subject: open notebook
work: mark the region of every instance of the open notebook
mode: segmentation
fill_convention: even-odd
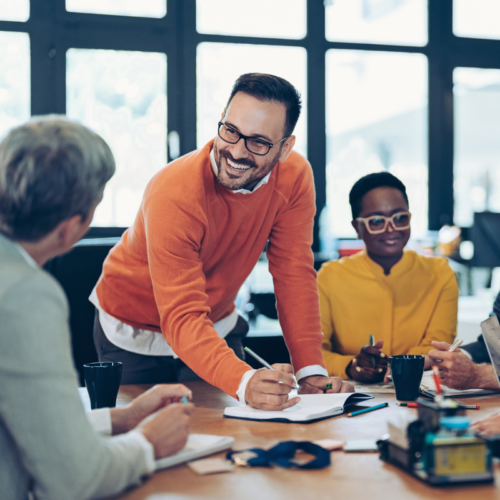
[[[372,396],[360,393],[340,393],[338,394],[330,394],[300,395],[301,401],[296,405],[282,411],[270,411],[260,410],[253,408],[248,405],[244,405],[225,408],[224,415],[226,417],[237,418],[251,420],[261,420],[285,422],[299,422],[303,423],[315,421],[335,416],[343,413],[346,407],[374,398]]]
[[[443,393],[444,397],[471,397],[485,395],[496,394],[500,393],[490,390],[477,389],[459,390],[453,389],[443,386]],[[420,393],[425,396],[430,397],[436,397],[436,388],[435,384],[431,370],[425,372],[422,378],[420,388]]]
[[[182,450],[171,456],[156,460],[156,470],[170,467],[222,451],[231,448],[235,441],[233,437],[227,436],[221,436],[201,434],[190,434],[186,445]]]

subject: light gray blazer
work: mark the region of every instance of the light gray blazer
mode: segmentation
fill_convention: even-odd
[[[41,269],[30,266],[12,242],[0,234],[0,499],[5,500],[25,500],[30,489],[37,499],[64,500],[92,499],[110,495],[138,482],[148,471],[148,458],[136,432],[110,438],[100,436],[94,432],[87,418],[78,393],[77,377],[71,355],[67,300],[61,287],[50,275]]]

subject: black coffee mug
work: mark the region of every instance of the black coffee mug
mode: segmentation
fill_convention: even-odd
[[[89,396],[92,409],[103,408],[107,407],[111,408],[116,406],[116,400],[121,380],[122,370],[122,362],[96,362],[84,365],[84,377]]]
[[[420,385],[422,378],[424,369],[425,357],[421,355],[397,355],[390,357],[391,372],[396,392],[396,398],[401,401],[412,401],[416,400],[419,394]]]

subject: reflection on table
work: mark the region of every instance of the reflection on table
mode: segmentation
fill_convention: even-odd
[[[332,466],[326,469],[309,471],[274,468],[237,468],[234,472],[207,476],[198,476],[185,465],[179,466],[156,473],[140,487],[116,497],[125,500],[147,499],[154,494],[161,495],[155,500],[208,498],[222,500],[246,499],[273,500],[283,498],[294,500],[312,498],[322,500],[335,498],[350,499],[360,499],[369,495],[371,500],[394,498],[401,499],[438,499],[469,500],[475,497],[487,500],[500,498],[500,492],[494,484],[440,488],[432,488],[391,465],[382,462],[376,453],[346,453],[339,451],[332,454]],[[222,418],[224,407],[240,404],[221,391],[204,382],[191,382],[186,384],[192,389],[196,408],[192,419],[191,432],[233,436],[236,440],[235,449],[258,447],[268,448],[280,441],[291,440],[306,441],[329,438],[345,440],[376,439],[387,432],[387,421],[406,409],[396,406],[394,394],[373,394],[374,398],[366,406],[389,402],[389,407],[353,418],[348,418],[344,415],[310,424],[292,424],[268,422],[257,422]],[[487,415],[498,409],[500,398],[496,397],[468,398],[467,404],[480,404],[481,411],[468,411],[468,416],[474,419]],[[150,387],[146,385],[121,386],[118,398],[118,406],[124,405]],[[495,468],[496,480],[500,480],[500,468],[497,462]],[[82,398],[88,407],[85,389],[81,389]]]

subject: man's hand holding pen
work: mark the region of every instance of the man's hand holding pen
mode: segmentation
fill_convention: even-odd
[[[248,347],[243,349],[267,369],[257,370],[251,377],[246,387],[245,400],[251,406],[258,409],[273,411],[280,411],[295,405],[300,401],[300,397],[289,398],[289,393],[295,389],[301,394],[317,394],[345,392],[354,392],[354,388],[351,384],[343,382],[339,377],[327,377],[314,375],[302,378],[298,385],[294,377],[292,365],[279,363],[271,365]]]
[[[280,411],[295,405],[300,401],[299,397],[289,398],[289,394],[296,386],[292,365],[288,364],[274,364],[271,369],[261,369],[256,371],[250,379],[247,385],[245,395],[245,399],[248,404],[254,408],[271,411]]]

